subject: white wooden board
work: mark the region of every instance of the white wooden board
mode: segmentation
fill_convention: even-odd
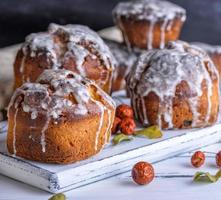
[[[144,138],[135,138],[133,141],[122,143],[114,147],[111,143],[106,146],[104,150],[97,155],[91,158],[74,164],[66,165],[45,164],[33,162],[9,155],[6,150],[6,141],[5,143],[6,135],[7,123],[5,122],[0,125],[5,127],[3,132],[0,136],[0,173],[15,179],[42,189],[54,193],[65,191],[92,183],[130,170],[132,165],[143,158],[153,163],[181,153],[186,152],[204,146],[221,141],[221,124],[217,124],[211,127],[201,129],[197,129],[174,131],[167,131],[163,132],[163,138],[151,140]],[[128,103],[129,100],[124,97],[122,93],[119,93],[114,97],[117,103]]]

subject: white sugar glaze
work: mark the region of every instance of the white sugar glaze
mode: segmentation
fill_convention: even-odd
[[[161,117],[168,123],[168,129],[173,128],[173,122],[172,120],[173,116],[172,111],[173,97],[175,96],[176,86],[181,83],[182,80],[186,81],[191,91],[191,95],[188,100],[193,116],[192,126],[194,127],[197,123],[199,118],[199,113],[197,109],[198,101],[202,94],[201,85],[204,79],[207,85],[208,109],[205,121],[208,122],[210,118],[211,108],[211,100],[213,85],[212,80],[218,79],[218,73],[213,63],[207,54],[202,50],[181,41],[169,42],[166,48],[162,50],[151,50],[141,55],[129,74],[127,80],[127,84],[130,94],[132,100],[132,104],[136,115],[139,115],[145,125],[149,123],[146,114],[146,110],[145,106],[142,106],[143,110],[138,110],[139,105],[137,100],[140,99],[144,105],[144,99],[150,92],[154,92],[159,97],[160,101],[158,116],[159,116],[158,123],[161,127]],[[208,63],[208,69],[212,75],[207,71],[205,63]]]
[[[19,71],[22,75],[22,81],[25,82],[25,78],[23,72],[24,72],[25,62],[25,58],[27,57],[24,56],[21,61],[21,63]]]
[[[16,148],[16,130],[17,122],[16,118],[17,120],[18,109],[16,105],[15,107],[15,111],[14,120],[13,135],[13,155],[16,156],[16,151],[17,153]]]
[[[99,138],[104,124],[104,118],[105,112],[107,112],[108,118],[108,124],[106,128],[105,126],[104,142],[103,147],[108,141],[108,134],[112,133],[111,132],[111,124],[112,126],[111,119],[111,112],[109,108],[100,102],[93,99],[90,99],[98,106],[101,117],[98,127],[97,132],[96,130],[95,147],[95,151],[97,151]],[[102,95],[102,92],[100,88],[98,88],[98,92],[97,90],[98,95],[102,96],[106,99],[107,99],[108,103],[115,108],[116,107],[115,103],[110,96],[105,93]]]
[[[167,24],[168,26],[168,20],[164,20],[164,21],[161,27],[161,34],[160,45],[160,49],[163,49],[165,45],[165,34],[166,30],[171,30],[166,28],[168,28]]]
[[[95,143],[95,151],[97,151],[99,138],[101,132],[103,127],[104,115],[105,110],[103,106],[103,104],[98,101],[92,100],[98,107],[100,112],[101,116],[99,120],[98,127],[96,132]]]
[[[48,128],[48,126],[50,122],[50,116],[46,115],[46,119],[47,117],[45,124],[42,129],[41,133],[41,137],[40,141],[42,148],[42,152],[45,153],[46,151],[46,146],[45,133]]]
[[[111,111],[107,109],[108,119],[108,125],[105,132],[105,138],[104,145],[108,143],[108,139],[111,133]]]
[[[142,106],[144,110],[143,111],[143,120],[145,124],[148,124],[148,121],[146,112],[146,108],[144,98],[141,98]]]
[[[148,28],[147,37],[147,49],[149,50],[153,48],[152,46],[153,40],[153,34],[155,23],[155,21],[150,21],[149,30]]]
[[[114,69],[115,65],[115,59],[107,46],[97,33],[93,31],[86,26],[80,25],[67,25],[63,26],[55,24],[50,24],[47,32],[30,34],[30,35],[26,37],[26,40],[22,47],[22,50],[25,58],[28,55],[32,57],[37,57],[45,54],[47,58],[48,66],[53,69],[58,69],[63,68],[63,64],[66,64],[67,59],[71,59],[75,64],[79,74],[85,77],[86,73],[84,68],[84,64],[85,60],[88,56],[94,59],[99,58],[106,69]],[[24,67],[20,66],[20,70],[23,74]],[[103,80],[104,82],[108,80]]]
[[[108,111],[111,109],[100,102],[92,98],[89,92],[89,87],[96,87],[98,95],[100,95],[107,103],[110,107],[115,108],[115,105],[112,99],[95,84],[94,82],[82,77],[81,76],[70,71],[60,69],[62,70],[45,70],[39,78],[38,77],[37,83],[26,83],[16,90],[10,102],[9,111],[13,105],[18,105],[18,102],[25,113],[30,113],[30,120],[39,120],[38,117],[43,115],[45,117],[45,121],[41,128],[41,134],[39,143],[41,144],[43,154],[47,151],[46,147],[47,143],[45,139],[46,137],[46,132],[50,123],[58,124],[60,116],[61,115],[66,112],[70,112],[77,116],[82,117],[90,112],[88,108],[89,103],[94,102],[98,108],[97,112],[101,114],[99,121],[99,126],[97,132],[97,137],[99,137],[103,123],[104,119],[103,120],[104,110]],[[16,127],[17,107],[14,117],[13,145],[16,140]],[[67,99],[67,97],[72,94],[76,102],[71,102],[73,101]],[[23,96],[23,100],[19,102],[17,97]],[[108,120],[108,126],[113,123]],[[15,145],[14,146],[14,152],[16,152]],[[97,148],[97,144],[95,144],[95,149]]]
[[[117,5],[114,9],[113,11],[113,15],[118,15],[123,16],[128,18],[132,17],[137,20],[153,20],[151,19],[160,20],[167,18],[165,19],[171,20],[175,18],[176,16],[180,16],[182,17],[186,15],[186,10],[181,7],[177,5],[167,1],[155,0],[136,0],[134,1],[122,2]],[[185,18],[182,19],[185,20]]]
[[[212,45],[200,42],[193,42],[190,44],[197,46],[205,51],[210,55],[210,54],[214,54],[218,53],[216,54],[221,54],[221,46],[217,45]]]
[[[17,96],[18,95],[13,95],[11,98],[11,99],[8,106],[8,111],[7,115],[8,119],[10,117],[9,112],[10,108],[11,110],[14,104],[14,106],[15,112],[13,118],[13,142],[12,146],[13,144],[13,156],[16,156],[17,151],[16,150],[16,132],[17,120],[18,110],[19,102],[15,101],[15,100]],[[17,90],[19,91],[20,89],[18,88]]]
[[[181,7],[170,2],[165,1],[153,0],[134,0],[136,1],[123,2],[119,3],[115,8],[113,11],[113,15],[115,19],[115,22],[120,28],[123,31],[125,40],[128,47],[130,47],[130,44],[125,32],[124,28],[122,24],[122,18],[124,18],[136,21],[145,21],[149,22],[149,28],[147,32],[147,49],[152,49],[153,35],[154,28],[156,23],[161,22],[161,35],[160,48],[163,49],[165,45],[165,32],[171,30],[173,23],[173,19],[177,18],[184,22],[186,18],[186,10]]]

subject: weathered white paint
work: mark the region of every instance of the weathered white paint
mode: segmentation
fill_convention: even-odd
[[[209,199],[220,200],[220,189],[221,183],[219,182],[212,184],[194,184],[192,181],[192,176],[198,169],[192,168],[190,165],[190,158],[192,153],[183,154],[177,157],[153,164],[154,166],[156,177],[152,183],[146,186],[138,186],[133,183],[130,176],[130,172],[124,173],[120,175],[79,188],[65,193],[69,200],[79,199],[82,200],[86,199],[95,200],[110,200],[114,199],[125,200],[142,199],[148,194],[148,199],[161,200],[159,199],[170,200],[178,199],[182,200],[191,199],[198,200],[196,199],[207,200]],[[21,199],[24,200],[40,200],[38,199],[46,200],[52,195],[48,193],[0,175],[0,185],[1,191],[0,200],[8,199],[13,200]],[[221,143],[212,145],[202,149],[202,150],[207,152],[207,160],[205,166],[199,169],[201,170],[213,173],[217,170],[217,168],[214,163],[214,154],[221,149]],[[143,157],[144,160],[148,161],[148,158]]]

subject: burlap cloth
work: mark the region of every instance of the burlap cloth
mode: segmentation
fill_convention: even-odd
[[[0,49],[0,121],[3,120],[3,114],[4,116],[6,112],[3,111],[7,106],[10,98],[12,94],[13,80],[13,64],[17,51],[20,46],[21,45],[15,45],[13,46],[12,46]]]

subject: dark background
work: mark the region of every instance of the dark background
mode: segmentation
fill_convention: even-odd
[[[111,11],[119,0],[0,0],[0,47],[6,46],[24,41],[24,37],[28,34],[32,32],[44,31],[50,22],[55,22],[61,24],[72,23],[76,23],[88,25],[93,29],[98,30],[113,25]],[[186,8],[187,12],[187,20],[184,26],[181,38],[187,41],[200,41],[215,44],[221,44],[221,0],[170,0]]]

